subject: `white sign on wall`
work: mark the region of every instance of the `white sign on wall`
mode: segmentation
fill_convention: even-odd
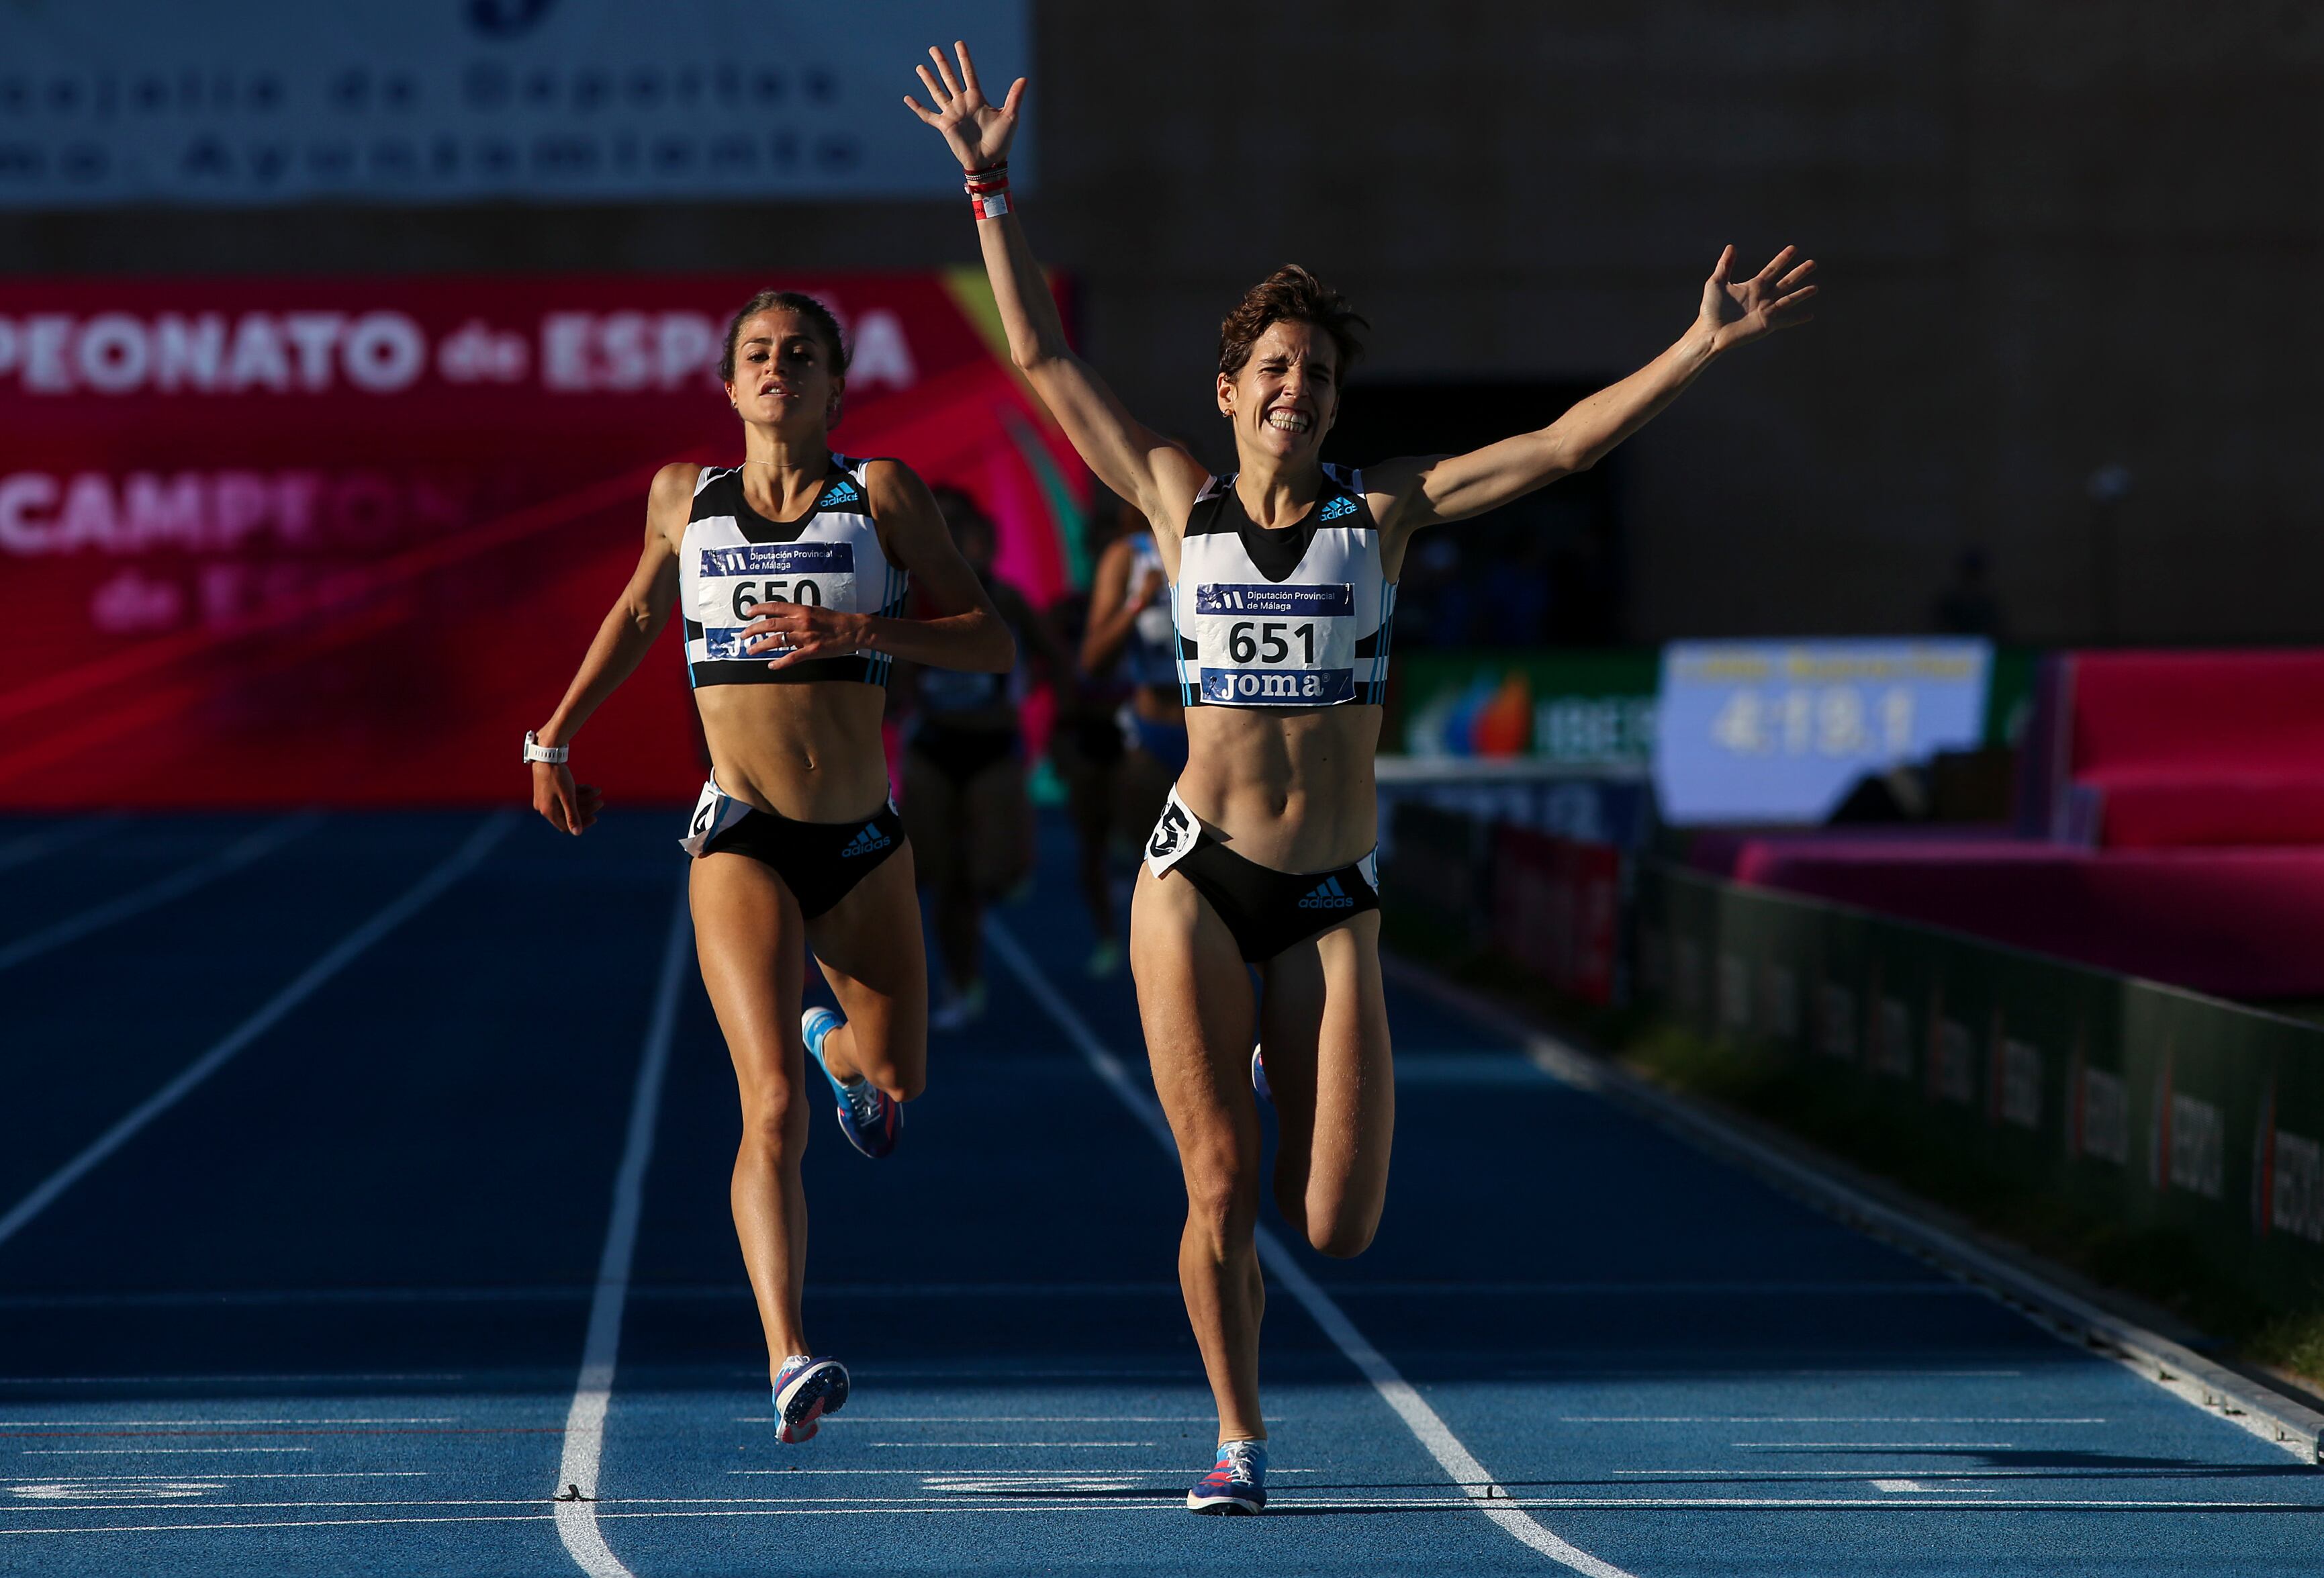
[[[1981,640],[1917,640],[1675,642],[1665,647],[1653,773],[1663,816],[1671,825],[1814,823],[1827,817],[1861,777],[1944,751],[1972,748],[1982,739],[1991,664],[1991,645]]]
[[[151,202],[239,207],[318,200],[425,204],[510,198],[546,200],[937,196],[959,191],[959,173],[939,142],[899,104],[928,45],[967,37],[995,94],[1030,66],[1029,0],[240,0],[222,5],[180,0],[21,0],[0,5],[0,208],[90,208]],[[1032,138],[1021,134],[1011,160],[1017,184],[1028,184]]]

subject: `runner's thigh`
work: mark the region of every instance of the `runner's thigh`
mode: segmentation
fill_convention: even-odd
[[[807,925],[806,936],[853,1033],[853,1047],[863,1072],[883,1088],[915,1095],[926,1085],[927,999],[926,963],[915,878],[915,850],[908,840],[830,909]]]
[[[1287,1215],[1303,1222],[1312,1242],[1329,1252],[1353,1253],[1368,1243],[1384,1202],[1395,1116],[1393,1061],[1378,952],[1379,914],[1370,911],[1274,957],[1262,967],[1261,1039],[1279,1121],[1278,1201]]]
[[[1147,1045],[1157,1093],[1178,1144],[1191,1189],[1199,1175],[1238,1178],[1256,1174],[1259,1155],[1259,1121],[1249,1072],[1254,1005],[1248,969],[1226,927],[1183,875],[1157,879],[1141,863],[1131,909],[1130,957]]]
[[[795,899],[778,873],[752,856],[723,852],[695,859],[689,873],[689,896],[701,973],[747,1101],[789,1090],[800,1072],[799,1016],[804,969],[804,927]]]

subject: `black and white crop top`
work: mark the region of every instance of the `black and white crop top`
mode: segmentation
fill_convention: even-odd
[[[1379,705],[1384,700],[1396,586],[1384,577],[1379,530],[1361,494],[1361,473],[1327,465],[1323,489],[1308,517],[1297,526],[1269,531],[1251,521],[1233,489],[1233,475],[1209,478],[1189,514],[1170,600],[1177,640],[1177,678],[1184,704],[1248,707]]]
[[[740,468],[706,467],[700,475],[680,549],[681,604],[691,685],[847,681],[885,686],[892,665],[890,656],[866,651],[770,669],[778,649],[745,651],[742,632],[756,603],[796,602],[893,617],[903,614],[909,575],[888,560],[876,530],[864,479],[868,460],[832,455],[832,473],[811,511],[795,521],[778,524],[758,514],[744,499]]]

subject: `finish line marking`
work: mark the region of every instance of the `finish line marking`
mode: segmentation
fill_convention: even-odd
[[[597,1274],[578,1379],[566,1425],[554,1514],[560,1538],[575,1561],[592,1578],[633,1578],[605,1543],[598,1525],[596,1482],[642,1198],[691,929],[687,889],[680,887],[637,1074],[624,1149],[613,1189],[613,1209]],[[577,1491],[577,1500],[561,1499],[569,1491]]]
[[[1631,1578],[1630,1574],[1572,1546],[1509,1503],[1509,1496],[1388,1359],[1374,1347],[1263,1222],[1255,1227],[1257,1247],[1265,1268],[1286,1288],[1475,1506],[1512,1537],[1558,1564],[1592,1578]],[[989,944],[1095,1071],[1175,1160],[1177,1155],[1175,1140],[1158,1104],[1139,1087],[1119,1058],[1099,1038],[1045,977],[1004,927],[988,916],[985,930]]]

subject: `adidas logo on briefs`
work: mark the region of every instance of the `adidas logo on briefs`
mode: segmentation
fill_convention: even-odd
[[[1357,507],[1356,501],[1351,495],[1342,494],[1326,501],[1318,513],[1318,521],[1327,521],[1356,512]]]
[[[881,831],[876,824],[867,824],[858,833],[839,853],[840,858],[844,859],[864,855],[888,847],[892,841],[889,835]]]
[[[1352,908],[1356,901],[1342,887],[1335,874],[1328,878],[1314,890],[1296,902],[1298,908],[1312,909],[1331,909]]]

